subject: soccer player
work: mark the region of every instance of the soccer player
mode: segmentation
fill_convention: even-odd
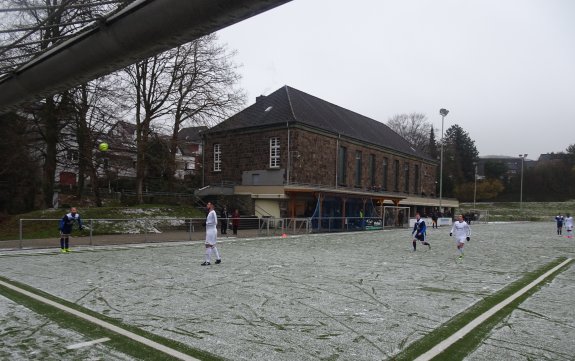
[[[567,238],[572,238],[573,236],[573,216],[572,218],[568,212],[564,221],[564,222],[567,235]]]
[[[212,201],[207,203],[208,214],[206,220],[206,227],[205,250],[205,261],[200,265],[206,266],[211,264],[211,254],[214,250],[216,257],[216,264],[221,264],[221,259],[220,255],[216,246],[217,236],[217,216]]]
[[[432,213],[431,219],[432,217],[432,228],[438,228],[438,223],[437,225],[438,217],[438,216],[436,212],[434,210]]]
[[[431,246],[430,243],[426,241],[426,226],[425,221],[422,220],[418,211],[416,214],[416,221],[412,232],[413,238],[412,244],[413,246],[413,252],[417,251],[416,250],[417,241],[421,241],[423,245],[427,245],[431,250]]]
[[[224,206],[222,211],[221,212],[221,218],[220,216],[221,224],[221,234],[227,234],[228,223],[229,213],[226,206]]]
[[[471,230],[468,224],[464,220],[463,213],[458,216],[458,221],[454,222],[451,230],[450,235],[454,237],[459,254],[460,252],[459,260],[462,260],[464,256],[464,246],[466,242],[470,241]]]
[[[73,226],[75,222],[78,224],[78,228],[82,231],[83,227],[80,215],[77,213],[77,209],[74,207],[72,207],[69,213],[65,214],[59,222],[60,239],[61,253],[70,253],[69,244],[69,239]]]
[[[557,225],[557,234],[560,235],[562,234],[562,230],[563,226],[564,218],[561,214],[558,214],[555,218]]]

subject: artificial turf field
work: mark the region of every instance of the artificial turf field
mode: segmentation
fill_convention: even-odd
[[[447,227],[428,230],[433,249],[419,245],[417,252],[411,252],[410,232],[406,228],[397,230],[247,239],[229,239],[218,244],[224,260],[221,264],[202,268],[203,248],[201,241],[119,247],[75,248],[71,254],[58,254],[56,249],[0,252],[0,280],[19,286],[200,359],[257,360],[412,360],[549,269],[575,255],[575,240],[556,235],[554,223],[492,223],[472,226],[472,238],[465,248],[465,258],[460,263]],[[435,359],[464,360],[571,360],[575,358],[575,307],[575,275],[572,262],[571,262]],[[0,286],[0,359],[19,360],[108,360],[173,359],[161,352],[73,317]],[[111,340],[82,347],[78,344],[104,338]]]

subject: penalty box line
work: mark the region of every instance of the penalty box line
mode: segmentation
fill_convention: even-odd
[[[533,288],[550,276],[568,264],[574,259],[569,258],[542,275],[509,297],[482,314],[441,342],[428,351],[416,358],[414,361],[428,361],[433,359],[452,345],[461,339],[481,324],[494,315],[499,311]]]
[[[193,357],[149,339],[94,317],[58,303],[18,287],[0,280],[0,285],[10,289],[35,300],[56,308],[63,311],[71,314],[86,321],[93,323],[108,330],[128,338],[164,353],[180,360],[187,361],[201,361]]]

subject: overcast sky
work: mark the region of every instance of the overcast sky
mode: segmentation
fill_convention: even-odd
[[[575,142],[575,0],[564,0],[296,0],[217,32],[221,41],[239,52],[235,60],[241,65],[242,86],[248,93],[250,106],[258,95],[271,93],[285,84],[384,123],[396,114],[417,112],[425,114],[437,130],[436,139],[441,137],[440,107],[451,111],[445,119],[444,131],[454,124],[460,125],[474,141],[481,156],[490,155],[516,156],[521,153],[528,153],[528,159],[537,159],[541,153],[560,152]]]

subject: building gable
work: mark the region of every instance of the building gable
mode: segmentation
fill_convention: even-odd
[[[337,135],[343,136],[364,143],[368,143],[408,155],[430,160],[428,156],[411,147],[410,143],[395,132],[385,124],[331,103],[288,86],[285,86],[267,96],[258,97],[256,103],[252,105],[221,123],[210,129],[207,133],[213,133],[252,128],[275,127],[290,124],[301,124]]]

